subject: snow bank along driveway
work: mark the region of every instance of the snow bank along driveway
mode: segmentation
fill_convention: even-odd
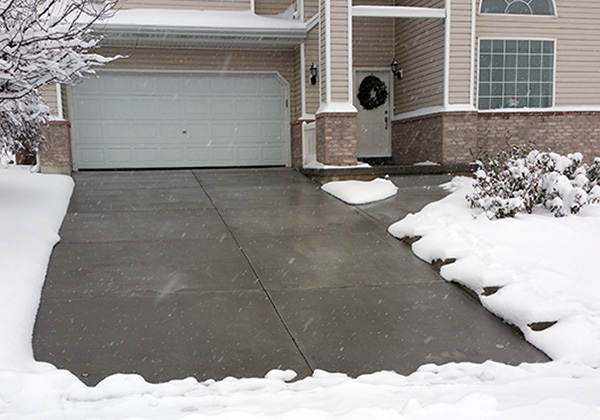
[[[296,382],[289,382],[295,375],[290,371],[272,371],[264,378],[227,379],[200,383],[192,378],[151,385],[137,375],[112,375],[93,387],[87,387],[69,372],[32,360],[31,337],[35,314],[51,249],[58,239],[57,233],[65,213],[74,182],[68,177],[31,174],[27,170],[3,169],[0,173],[0,377],[0,419],[155,419],[354,419],[358,420],[431,419],[600,419],[600,372],[573,357],[546,364],[511,367],[491,362],[481,364],[461,363],[442,366],[426,365],[410,376],[381,372],[352,379],[345,375],[316,371],[313,376]],[[413,227],[424,239],[447,227],[453,217],[465,225],[480,224],[482,229],[466,232],[461,243],[451,231],[439,238],[441,247],[424,246],[431,254],[419,254],[426,258],[431,255],[469,258],[469,251],[484,252],[483,256],[491,255],[498,233],[486,222],[466,218],[453,197],[436,209],[438,218]],[[581,250],[593,237],[600,215],[594,210],[578,222],[587,227],[591,236],[582,237],[582,245],[574,244],[568,254],[575,266],[587,267]],[[534,285],[519,288],[519,272],[513,276],[489,277],[491,283],[498,285],[499,279],[509,279],[501,284],[518,300],[520,289],[533,294]],[[474,268],[449,275],[447,266],[443,273],[448,277],[469,274],[474,278],[490,272],[486,267],[496,262],[483,259],[485,265],[469,264]],[[544,224],[535,230],[541,234],[552,233],[560,237],[571,229],[571,225],[561,227],[540,216]],[[552,301],[542,305],[542,313],[566,319],[577,311],[575,306],[551,311]],[[510,244],[521,252],[521,259],[539,258],[539,252],[532,252],[524,238]],[[555,295],[562,294],[556,283],[550,283]],[[514,223],[525,229],[528,223],[517,219]],[[545,303],[539,299],[532,301],[532,306]],[[589,274],[585,267],[576,273]],[[472,247],[471,240],[476,241],[477,247]]]

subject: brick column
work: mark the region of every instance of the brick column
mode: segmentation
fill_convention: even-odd
[[[316,128],[317,160],[327,165],[355,165],[357,161],[358,123],[358,113],[352,102],[353,91],[352,70],[352,18],[351,14],[352,0],[319,0],[320,19],[319,23],[320,45],[319,78],[320,100],[321,105],[316,115]]]
[[[316,115],[317,157],[318,161],[328,165],[345,166],[357,165],[358,135],[358,121],[357,114],[345,113],[321,113]]]
[[[42,173],[55,173],[71,175],[72,169],[72,160],[70,136],[70,125],[68,121],[51,121],[42,127],[42,131],[47,141],[39,149],[38,156],[40,167]]]

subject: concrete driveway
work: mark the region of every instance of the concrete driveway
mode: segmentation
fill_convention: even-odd
[[[317,184],[289,169],[232,169],[116,172],[82,172],[74,175],[77,186],[61,232],[62,240],[53,251],[34,334],[35,358],[72,371],[90,385],[115,372],[137,372],[152,382],[194,376],[200,380],[230,376],[262,376],[272,369],[294,369],[302,378],[316,369],[345,372],[352,376],[380,370],[393,370],[407,375],[422,364],[461,361],[482,362],[489,359],[514,364],[547,360],[546,356],[527,344],[514,330],[490,314],[457,286],[442,281],[435,269],[415,258],[408,247],[387,234],[386,226],[445,194],[437,185],[449,178],[437,176],[412,176],[392,178],[401,189],[396,197],[383,202],[359,207],[348,206],[322,192]]]

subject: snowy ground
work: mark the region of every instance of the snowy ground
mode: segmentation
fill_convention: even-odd
[[[365,204],[383,200],[394,196],[397,192],[397,187],[391,181],[384,179],[378,178],[368,182],[355,180],[337,181],[330,182],[323,185],[322,189],[333,196],[351,205]]]
[[[264,378],[227,379],[200,383],[191,378],[155,385],[149,384],[137,375],[112,375],[94,387],[87,387],[69,372],[33,360],[31,345],[32,327],[48,260],[52,247],[58,239],[57,232],[65,212],[73,184],[69,177],[31,174],[25,170],[0,170],[0,318],[0,419],[188,419],[354,419],[358,420],[493,419],[600,419],[600,376],[593,355],[578,351],[578,346],[548,345],[546,351],[557,349],[559,362],[511,367],[496,363],[472,364],[425,365],[410,376],[381,372],[352,379],[344,375],[318,371],[311,377],[292,383],[293,371],[273,371]],[[584,325],[561,341],[576,340],[593,347],[599,331],[593,329],[596,294],[597,272],[590,271],[599,253],[595,243],[600,232],[600,211],[594,209],[564,221],[541,215],[518,218],[505,224],[473,217],[461,200],[461,189],[446,199],[428,206],[422,213],[391,229],[396,234],[420,235],[424,238],[415,244],[415,251],[425,259],[455,257],[457,262],[444,268],[444,276],[468,284],[476,290],[494,284],[521,304],[528,298],[531,312],[491,302],[502,301],[500,291],[482,301],[491,309],[504,307],[507,319],[514,311],[517,325],[549,317],[560,322],[542,333],[540,337],[566,322],[557,334],[569,334],[569,325]],[[540,281],[533,280],[537,271],[556,280],[542,285],[551,292],[532,300]],[[537,235],[535,241],[526,234],[506,242],[498,242],[514,223],[514,233],[531,229]],[[514,261],[503,257],[511,253],[526,262],[516,268],[511,265]],[[573,296],[580,298],[588,293],[591,298],[581,302],[568,297],[571,288],[579,290]],[[546,267],[545,252],[563,263]],[[576,226],[582,236],[571,242],[569,235]],[[563,255],[556,245],[565,242],[569,251]],[[536,344],[556,343],[553,336]],[[565,280],[568,284],[567,290],[559,289]],[[578,324],[579,316],[589,321]]]

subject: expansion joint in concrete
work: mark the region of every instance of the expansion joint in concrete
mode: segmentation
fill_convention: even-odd
[[[265,295],[286,332],[292,341],[294,346],[311,372],[314,373],[314,369],[311,365],[298,343],[277,307],[271,295],[265,287],[263,282],[253,264],[237,238],[216,205],[208,192],[204,187],[196,174],[192,171],[194,178],[208,198],[211,204],[233,239],[237,247],[240,251],[252,271],[253,274]]]

